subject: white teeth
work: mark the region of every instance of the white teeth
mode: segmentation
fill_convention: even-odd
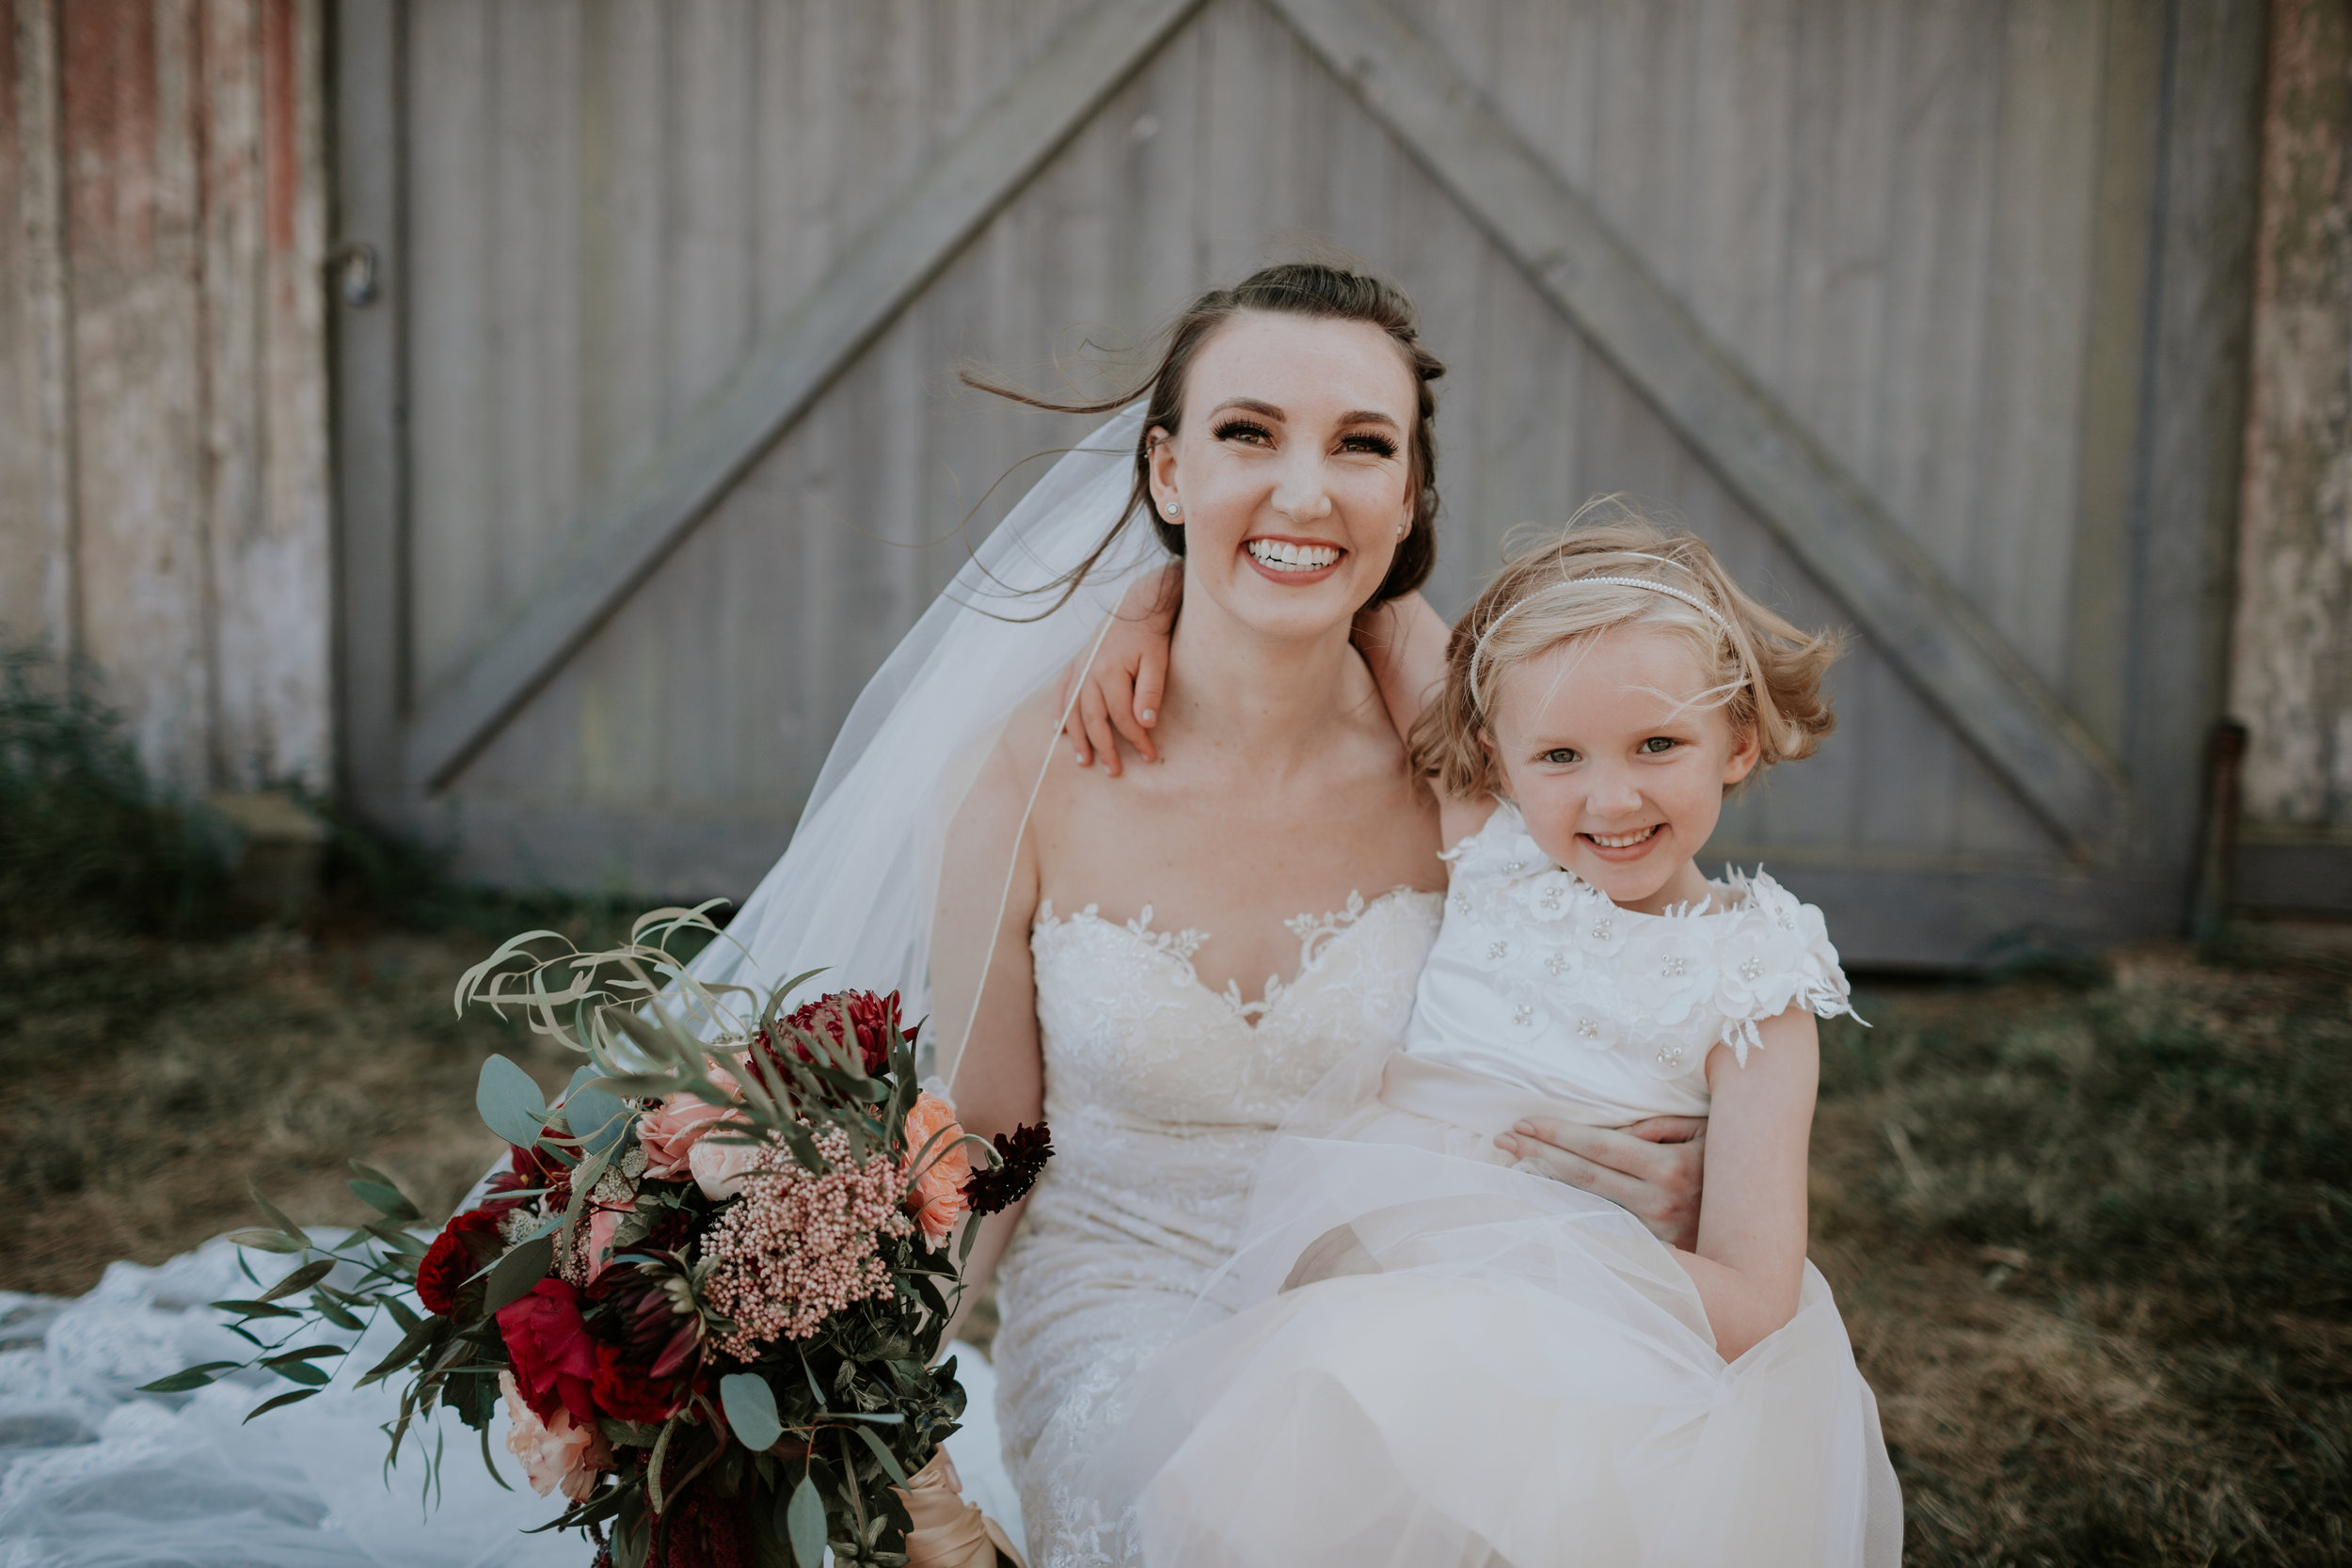
[[[1605,847],[1629,847],[1646,841],[1659,831],[1656,826],[1631,834],[1614,835],[1586,834],[1596,845]]]
[[[1297,545],[1282,541],[1254,539],[1247,542],[1246,547],[1252,558],[1263,565],[1278,571],[1313,571],[1334,564],[1342,553],[1335,546],[1313,545]]]

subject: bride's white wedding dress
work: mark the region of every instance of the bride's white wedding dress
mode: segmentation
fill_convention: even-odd
[[[1215,1314],[1199,1300],[1231,1257],[1247,1211],[1248,1175],[1283,1119],[1335,1064],[1368,1042],[1401,1043],[1419,974],[1439,922],[1440,895],[1402,889],[1335,913],[1292,921],[1303,949],[1299,973],[1255,1002],[1205,989],[1190,959],[1212,933],[1152,930],[1148,909],[1128,924],[1102,919],[1091,907],[1065,917],[1044,907],[1031,936],[1047,1113],[1057,1149],[997,1273],[1003,1326],[994,1344],[1006,1458],[1018,1483],[1033,1568],[1135,1562],[1133,1513],[1090,1482],[1089,1461],[1125,1428],[1135,1372],[1187,1328]]]

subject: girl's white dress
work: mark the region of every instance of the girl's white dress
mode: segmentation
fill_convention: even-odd
[[[1152,1564],[1436,1568],[1572,1564],[1896,1564],[1900,1559],[1900,1497],[1867,1388],[1826,1283],[1808,1262],[1796,1318],[1728,1366],[1718,1354],[1697,1291],[1667,1248],[1615,1205],[1514,1166],[1490,1139],[1531,1112],[1603,1125],[1708,1110],[1705,1062],[1715,1044],[1758,1050],[1756,1024],[1799,1004],[1825,1017],[1852,1010],[1820,914],[1763,876],[1733,879],[1701,913],[1633,914],[1551,863],[1507,804],[1456,850],[1440,933],[1422,977],[1404,1048],[1369,1051],[1321,1087],[1267,1148],[1232,1265],[1205,1297],[1196,1326],[1141,1371],[1126,1433],[1092,1461],[1102,1495],[1133,1497],[1144,1559]]]

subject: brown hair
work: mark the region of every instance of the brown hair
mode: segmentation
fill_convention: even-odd
[[[1743,593],[1701,539],[1662,530],[1616,496],[1589,501],[1552,539],[1514,555],[1454,629],[1449,639],[1443,689],[1416,724],[1410,743],[1413,766],[1457,800],[1504,794],[1504,776],[1489,747],[1494,695],[1511,670],[1567,641],[1636,622],[1671,627],[1690,638],[1708,678],[1708,701],[1722,709],[1736,733],[1755,732],[1759,742],[1759,768],[1809,756],[1836,724],[1821,679],[1843,647],[1834,630],[1807,635]]]
[[[1367,323],[1383,330],[1396,342],[1415,378],[1418,408],[1407,447],[1412,521],[1371,602],[1386,602],[1421,587],[1437,560],[1434,523],[1440,504],[1436,481],[1433,384],[1446,367],[1420,342],[1416,311],[1405,293],[1382,279],[1326,263],[1301,261],[1265,267],[1232,288],[1208,291],[1193,302],[1167,330],[1167,345],[1153,372],[1140,384],[1100,401],[1058,402],[1036,396],[964,371],[964,384],[1043,410],[1082,414],[1105,414],[1149,395],[1135,457],[1135,475],[1127,503],[1113,527],[1081,564],[1057,582],[1066,599],[1111,549],[1138,513],[1149,518],[1163,546],[1178,557],[1184,553],[1186,531],[1157,516],[1151,503],[1150,465],[1155,426],[1172,436],[1179,431],[1185,385],[1192,359],[1214,333],[1236,315],[1252,311]]]

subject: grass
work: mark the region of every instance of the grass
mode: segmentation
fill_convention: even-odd
[[[2352,1444],[2352,1000],[2344,969],[2240,949],[2220,954],[2154,949],[2114,955],[2098,975],[1865,993],[1874,1030],[1830,1029],[1815,1144],[1815,1258],[1837,1290],[1904,1485],[1913,1564],[2337,1563],[2352,1560],[2346,1460]]]

